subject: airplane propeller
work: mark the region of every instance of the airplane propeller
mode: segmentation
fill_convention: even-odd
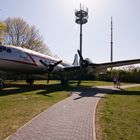
[[[55,67],[63,61],[61,59],[60,61],[53,63],[55,64],[47,64],[42,60],[40,60],[41,64],[43,64],[43,65],[47,67],[45,68],[47,68],[45,72],[49,73],[48,74],[47,84],[48,82],[49,84],[50,74],[54,69],[54,67]]]
[[[80,58],[80,66],[84,68],[86,68],[90,65],[91,65],[88,61],[84,59],[80,51],[81,50],[77,50],[78,54]]]

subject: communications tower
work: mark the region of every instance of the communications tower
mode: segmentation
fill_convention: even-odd
[[[80,9],[79,10],[75,10],[75,14],[76,18],[75,22],[80,25],[80,52],[82,56],[82,25],[87,23],[88,19],[88,8],[81,7],[81,3],[80,5]]]

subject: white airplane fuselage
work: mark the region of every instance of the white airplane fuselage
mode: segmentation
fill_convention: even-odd
[[[34,51],[19,47],[4,45],[0,45],[0,70],[7,72],[23,73],[26,74],[42,74],[46,73],[46,67],[40,63],[40,59],[41,60],[45,63],[49,65],[49,64],[58,62],[61,59],[54,58],[44,54],[39,53]],[[53,72],[56,72],[61,71],[62,68],[69,66],[71,66],[70,64],[63,61],[62,63],[58,65],[54,68]]]
[[[12,46],[4,45],[0,45],[0,71],[16,73],[23,74],[27,74],[27,76],[34,75],[44,75],[44,76],[48,73],[55,73],[65,76],[63,77],[67,76],[73,72],[76,72],[77,76],[79,72],[83,72],[83,71],[87,73],[98,73],[103,72],[107,70],[107,68],[117,67],[122,66],[136,64],[140,63],[140,59],[135,59],[119,61],[103,63],[94,63],[89,59],[83,59],[83,58],[79,50],[78,51],[79,56],[81,61],[79,66],[78,64],[78,60],[76,56],[72,65],[69,63],[53,57],[43,54],[24,48]]]

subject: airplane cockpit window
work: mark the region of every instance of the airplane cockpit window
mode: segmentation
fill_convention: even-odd
[[[8,53],[11,53],[12,52],[11,48],[7,48],[3,46],[0,46],[0,52],[5,51]]]

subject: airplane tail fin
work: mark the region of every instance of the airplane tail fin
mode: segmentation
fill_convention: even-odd
[[[72,65],[77,66],[78,66],[78,56],[79,55],[75,54],[74,60],[72,64]]]

